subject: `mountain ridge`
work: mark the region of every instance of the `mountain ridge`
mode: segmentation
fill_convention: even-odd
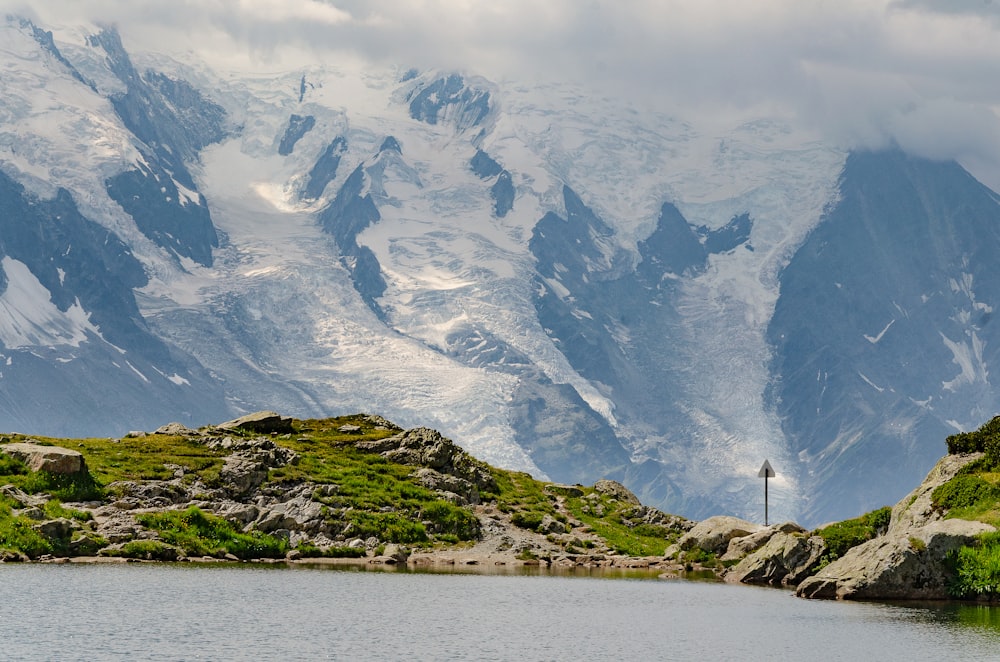
[[[169,418],[193,425],[271,406],[301,417],[375,408],[405,425],[429,423],[489,462],[558,480],[620,479],[647,502],[689,516],[757,512],[762,501],[755,470],[766,457],[776,466],[771,507],[789,519],[811,522],[841,518],[890,500],[925,473],[943,432],[976,425],[997,405],[987,368],[999,343],[988,321],[1000,295],[988,285],[998,198],[958,168],[891,151],[845,153],[771,120],[748,123],[716,136],[674,117],[633,111],[624,100],[590,96],[569,86],[522,87],[450,72],[316,67],[284,74],[222,76],[203,63],[181,63],[159,54],[127,53],[113,27],[53,32],[11,18],[2,26],[11,90],[0,126],[0,170],[26,190],[9,189],[3,204],[50,199],[63,187],[86,219],[110,232],[137,261],[147,282],[94,278],[118,312],[101,311],[81,295],[82,314],[104,334],[118,333],[132,342],[91,353],[91,343],[2,349],[10,364],[0,379],[0,424],[43,432],[76,431],[89,414],[95,434],[154,427]],[[75,300],[43,265],[28,266],[61,311]],[[921,237],[851,230],[917,219]],[[885,461],[904,468],[897,481],[873,481],[871,471]],[[933,370],[896,369],[906,355],[933,357]],[[99,418],[93,384],[103,384],[115,416]],[[866,280],[882,256],[892,262],[892,276]],[[34,386],[16,362],[45,364]],[[50,90],[44,111],[24,72]],[[821,260],[823,243],[840,246],[836,264]],[[838,304],[829,310],[812,296],[831,289]],[[812,367],[827,361],[819,390]],[[27,386],[32,405],[15,404]]]

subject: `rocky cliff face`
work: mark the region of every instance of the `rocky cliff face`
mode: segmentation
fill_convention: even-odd
[[[946,599],[949,574],[944,562],[948,553],[962,546],[972,544],[976,536],[996,529],[987,524],[956,519],[943,519],[943,514],[931,506],[931,495],[934,489],[951,479],[965,466],[983,456],[982,454],[949,455],[940,460],[922,484],[896,505],[886,534],[850,549],[845,555],[797,586],[796,595],[808,598],[866,599]]]

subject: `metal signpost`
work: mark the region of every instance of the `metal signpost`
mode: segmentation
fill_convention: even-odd
[[[768,523],[768,478],[773,477],[776,475],[768,460],[765,459],[764,463],[759,472],[758,477],[764,477],[765,515],[765,527]]]

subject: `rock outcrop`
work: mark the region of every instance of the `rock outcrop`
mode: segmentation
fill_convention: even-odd
[[[220,430],[241,430],[245,432],[261,434],[284,434],[293,432],[291,418],[282,416],[276,412],[270,411],[258,411],[221,424],[215,427]]]
[[[759,585],[784,586],[795,586],[806,577],[817,565],[826,549],[824,541],[819,536],[810,536],[797,532],[789,533],[775,531],[762,546],[753,551],[727,572],[724,577],[727,582],[735,582]],[[739,540],[735,539],[730,543],[730,547]]]
[[[623,502],[630,503],[634,505],[641,505],[640,501],[636,495],[623,485],[616,481],[607,479],[597,480],[594,486],[595,491]]]
[[[894,507],[887,533],[853,548],[815,575],[806,579],[797,586],[796,595],[809,598],[865,599],[947,599],[948,570],[944,561],[950,551],[972,543],[976,536],[996,529],[987,524],[956,519],[943,519],[943,513],[933,508],[930,497],[934,489],[950,480],[965,466],[980,458],[982,454],[947,455],[932,469],[923,483]]]
[[[666,551],[666,556],[670,557],[680,552],[686,552],[697,548],[709,553],[721,555],[725,553],[730,543],[733,539],[745,537],[759,531],[765,527],[735,517],[727,516],[715,516],[698,523]]]
[[[388,460],[401,464],[424,467],[417,472],[417,477],[424,486],[439,492],[442,497],[457,503],[479,504],[481,491],[491,491],[497,488],[487,465],[475,459],[437,431],[427,428],[414,428],[383,439],[360,441],[355,446],[360,450],[377,453]]]
[[[86,464],[80,452],[55,446],[40,445],[29,441],[30,442],[11,443],[0,445],[0,451],[26,464],[31,471],[43,471],[56,474],[79,474],[87,471]]]

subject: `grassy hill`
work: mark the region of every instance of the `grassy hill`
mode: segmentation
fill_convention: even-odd
[[[482,463],[430,430],[413,436],[379,417],[357,415],[317,420],[284,419],[282,432],[263,433],[252,426],[190,430],[176,428],[116,439],[60,439],[7,435],[0,439],[0,553],[7,559],[102,555],[165,560],[201,556],[246,559],[322,556],[352,556],[383,551],[387,545],[404,545],[412,549],[439,549],[472,545],[484,536],[484,524],[508,523],[519,530],[543,536],[547,545],[519,549],[525,558],[557,550],[567,554],[660,555],[691,523],[647,507],[612,490],[544,483],[524,473],[501,470]],[[72,474],[30,470],[23,460],[3,452],[5,445],[27,443],[79,451],[86,463],[86,470]]]

